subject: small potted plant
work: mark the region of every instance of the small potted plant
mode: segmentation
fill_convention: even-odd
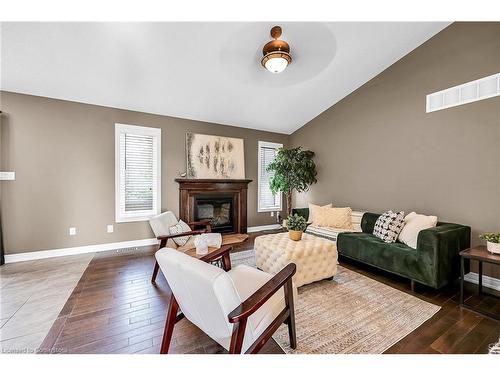
[[[492,253],[496,254],[500,254],[500,233],[484,233],[480,235],[480,238],[486,240],[487,242],[487,250]]]
[[[288,217],[286,221],[290,239],[297,241],[301,240],[302,236],[302,234],[306,228],[307,226],[305,218],[296,214],[288,216]]]

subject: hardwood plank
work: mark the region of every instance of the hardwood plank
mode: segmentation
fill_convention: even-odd
[[[159,353],[170,292],[163,275],[159,273],[156,286],[151,285],[149,281],[153,267],[156,245],[141,248],[97,253],[89,264],[78,284],[45,339],[43,347],[48,351],[53,348],[71,353]],[[412,294],[422,299],[441,306],[441,310],[421,326],[387,350],[386,353],[486,353],[489,345],[497,340],[500,333],[500,322],[484,318],[459,307],[458,283],[438,291],[419,284],[415,293],[411,293],[408,280],[341,257],[341,265],[399,290]],[[170,353],[227,353],[225,349],[184,318],[174,327]],[[475,296],[476,286],[466,282],[465,289],[468,302],[492,312],[500,310],[500,302],[487,296]],[[261,354],[282,354],[283,350],[271,339],[261,350]],[[249,233],[249,241],[234,247],[235,252],[252,249],[255,238],[262,233]]]
[[[431,346],[433,349],[442,353],[449,353],[453,352],[453,348],[456,342],[464,339],[479,323],[482,319],[481,317],[475,314],[470,313],[466,315],[447,330],[447,331],[431,344]]]
[[[450,349],[450,353],[463,354],[474,353],[478,350],[480,350],[483,343],[488,336],[493,335],[493,337],[500,337],[500,325],[494,321],[488,318],[484,318],[461,340],[456,342]]]

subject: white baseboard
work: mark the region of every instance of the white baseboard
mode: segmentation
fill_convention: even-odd
[[[146,239],[127,241],[102,244],[82,246],[49,250],[45,250],[32,252],[28,252],[16,254],[5,254],[5,263],[10,263],[33,260],[80,254],[98,252],[134,247],[146,246],[158,244],[158,239],[153,238]]]
[[[267,230],[271,230],[280,229],[282,225],[278,224],[272,224],[270,225],[257,226],[249,227],[247,228],[247,232],[249,233]]]
[[[483,285],[484,287],[500,291],[500,279],[494,278],[483,274]],[[464,280],[471,283],[478,284],[479,276],[478,274],[473,272],[469,272],[469,273],[465,275]]]
[[[11,263],[56,257],[89,253],[106,251],[134,247],[154,245],[159,242],[154,238],[110,243],[64,248],[38,251],[15,254],[5,254],[5,263]],[[249,233],[258,231],[280,229],[280,224],[271,224],[273,225],[256,226],[246,228]]]

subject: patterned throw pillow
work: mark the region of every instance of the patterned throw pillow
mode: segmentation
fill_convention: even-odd
[[[399,234],[403,228],[404,224],[404,212],[402,211],[395,213],[391,211],[387,211],[380,216],[377,220],[374,227],[373,235],[381,239],[387,243],[391,243],[396,242]]]
[[[179,234],[191,231],[191,229],[188,224],[181,220],[179,220],[179,221],[176,225],[172,226],[169,228],[170,234]],[[178,246],[183,246],[187,243],[191,236],[187,235],[189,236],[186,236],[176,237],[172,239]]]

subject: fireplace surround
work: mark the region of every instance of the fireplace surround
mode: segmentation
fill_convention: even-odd
[[[228,233],[247,233],[247,194],[248,184],[253,180],[243,179],[187,179],[183,178],[174,180],[179,183],[179,217],[186,222],[190,222],[210,219],[213,232]]]

